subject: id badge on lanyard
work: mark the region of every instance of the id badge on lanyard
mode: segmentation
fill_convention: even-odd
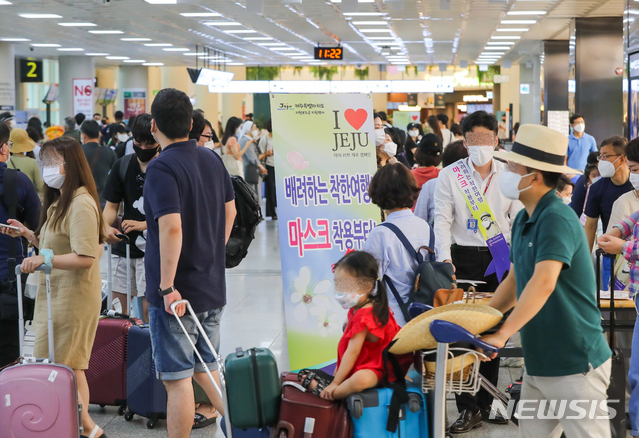
[[[478,232],[478,221],[473,218],[469,218],[467,224],[467,234],[470,235],[476,235]]]

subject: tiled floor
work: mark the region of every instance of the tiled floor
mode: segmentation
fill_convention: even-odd
[[[288,370],[289,366],[282,296],[281,269],[279,253],[279,243],[276,222],[267,221],[261,224],[248,256],[239,267],[227,271],[228,302],[222,318],[221,351],[223,357],[237,348],[261,347],[270,348],[277,358],[279,371]],[[110,407],[102,408],[92,405],[89,410],[92,416],[110,438],[161,438],[167,436],[166,421],[160,421],[153,430],[147,429],[145,419],[136,416],[132,422],[126,422],[123,417],[117,416],[117,409]],[[465,435],[469,438],[508,438],[517,436],[517,427],[512,424],[498,426],[484,423],[483,427]],[[521,374],[520,368],[501,368],[499,386],[502,390]],[[192,431],[191,437],[223,437],[217,426]],[[449,395],[447,405],[449,413],[449,421],[453,422],[456,411],[454,397]]]

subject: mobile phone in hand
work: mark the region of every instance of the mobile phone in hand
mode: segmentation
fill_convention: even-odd
[[[21,230],[17,227],[6,224],[4,224],[0,223],[0,227],[2,227],[12,229],[18,231],[20,231]]]

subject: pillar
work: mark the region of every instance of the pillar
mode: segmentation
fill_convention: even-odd
[[[575,57],[575,79],[576,83],[575,104],[575,112],[583,116],[586,123],[586,132],[594,136],[598,144],[604,139],[613,135],[623,135],[623,91],[622,87],[624,62],[623,17],[611,17],[581,18],[575,19],[575,34],[576,38]],[[619,68],[621,73],[615,71]]]
[[[540,124],[541,120],[541,88],[540,65],[540,60],[538,55],[528,56],[525,62],[520,63],[520,69],[519,76],[520,84],[529,84],[529,94],[519,94],[520,124]]]
[[[569,40],[544,40],[543,47],[545,56],[544,65],[544,125],[547,125],[549,111],[568,111],[568,84],[570,68],[569,63]]]
[[[208,86],[196,85],[195,88],[195,101],[194,108],[203,110],[206,118],[212,125],[214,130],[219,133],[218,123],[219,109],[219,93],[210,93],[208,90]]]
[[[502,65],[501,72],[501,76],[508,75],[508,82],[499,84],[499,106],[500,110],[505,111],[509,108],[511,103],[513,106],[513,125],[520,121],[520,83],[519,72],[520,68],[519,64],[511,64],[510,68],[504,68]]]
[[[80,55],[78,56],[59,56],[59,103],[60,121],[63,122],[64,118],[70,116],[74,116],[73,101],[73,79],[91,79],[95,77],[94,57]]]
[[[16,84],[15,75],[15,52],[13,43],[5,42],[0,42],[0,64],[3,66],[0,70],[0,112],[10,111],[13,114],[16,108],[15,95],[15,88]]]
[[[101,88],[114,89],[118,89],[116,81],[116,74],[117,68],[110,67],[108,68],[96,68],[97,86]],[[113,115],[115,110],[114,107],[117,102],[117,99],[115,103],[107,106],[106,111],[106,115],[111,121],[115,120]],[[102,114],[103,110],[102,106],[96,103],[95,112]]]
[[[124,104],[125,93],[129,92],[133,89],[146,91],[145,97],[146,101],[142,112],[148,111],[149,97],[149,86],[148,67],[136,65],[124,65],[119,68],[119,90],[117,99],[119,108],[125,113],[124,119],[127,120],[130,114],[127,114],[127,110]]]

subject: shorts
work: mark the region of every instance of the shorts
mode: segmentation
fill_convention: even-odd
[[[199,360],[176,318],[165,311],[163,306],[158,307],[150,306],[149,313],[151,340],[157,378],[161,380],[179,380],[192,377],[195,372],[205,372],[205,368]],[[214,355],[209,348],[205,340],[201,338],[193,317],[187,311],[181,320],[204,361],[211,371],[217,370],[217,363]],[[220,308],[205,312],[196,315],[216,352],[219,352],[220,338],[220,322],[224,308]]]
[[[144,258],[130,259],[131,291],[131,298],[144,297],[146,289],[146,280],[145,273]],[[116,255],[112,255],[113,292],[121,293],[126,295],[127,287],[126,257],[121,257]]]

